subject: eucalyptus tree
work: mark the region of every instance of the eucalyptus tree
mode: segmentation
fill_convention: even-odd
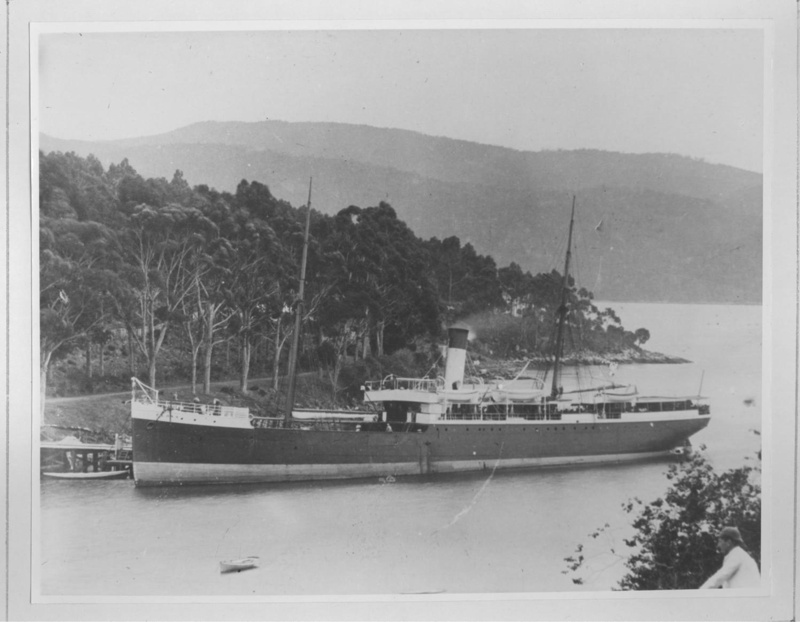
[[[48,369],[53,361],[67,354],[94,331],[104,326],[108,319],[105,300],[115,285],[116,277],[103,263],[110,234],[107,228],[97,222],[83,222],[68,218],[50,218],[44,215],[40,220],[39,282],[40,286],[40,364],[42,407],[46,393]]]
[[[331,229],[326,238],[326,251],[332,271],[329,277],[334,285],[319,313],[327,343],[325,359],[334,384],[337,378],[341,362],[352,348],[355,357],[365,358],[370,355],[372,343],[378,355],[384,355],[387,334],[391,335],[393,346],[400,347],[406,345],[418,335],[434,333],[438,327],[438,309],[435,295],[428,273],[428,257],[423,245],[397,216],[390,204],[382,202],[377,206],[363,209],[353,205],[340,211],[331,222]]]
[[[39,156],[39,198],[41,213],[52,217],[73,218],[80,221],[90,221],[108,224],[119,224],[120,218],[117,209],[118,202],[114,188],[107,178],[102,165],[98,159],[92,155],[83,158],[72,152],[66,153],[55,152],[46,155],[40,151]]]
[[[223,278],[220,260],[221,249],[228,250],[229,246],[227,240],[217,240],[208,247],[203,263],[197,264],[195,275],[191,282],[189,294],[181,300],[182,325],[190,348],[191,360],[191,384],[193,393],[197,392],[199,360],[202,351],[202,380],[204,393],[210,393],[212,363],[214,347],[226,341],[225,330],[233,314],[226,304],[224,296],[219,288]]]
[[[388,204],[382,201],[378,206],[365,209],[360,215],[358,225],[361,232],[361,249],[371,269],[366,281],[368,294],[371,303],[368,309],[369,328],[375,343],[377,356],[383,356],[386,351],[387,333],[391,335],[394,349],[405,346],[418,336],[434,334],[438,328],[438,307],[434,287],[428,274],[429,256],[423,244],[404,223],[398,219],[395,210]]]
[[[281,353],[286,342],[292,335],[294,323],[288,320],[293,314],[297,296],[297,283],[304,232],[302,215],[288,203],[273,196],[267,185],[254,181],[241,180],[231,200],[237,215],[237,222],[242,218],[267,225],[273,243],[267,245],[262,259],[269,268],[269,280],[263,284],[264,299],[260,304],[259,322],[251,336],[263,335],[272,345],[273,387],[278,388]],[[234,233],[236,239],[242,236]]]
[[[463,246],[457,237],[452,236],[440,241],[433,237],[426,245],[430,254],[432,272],[439,298],[445,308],[447,320],[462,319],[472,314],[504,307],[503,292],[495,262],[490,256],[479,255],[471,244],[467,243]]]
[[[169,329],[184,318],[181,310],[207,268],[204,258],[206,244],[217,235],[217,227],[197,209],[170,203],[160,208],[141,203],[132,209],[127,228],[119,232],[117,239],[117,250],[121,267],[121,275],[127,287],[116,296],[117,311],[146,360],[148,365],[148,380],[152,387],[156,385],[156,370],[158,357]]]
[[[108,336],[104,299],[113,275],[105,270],[106,244],[109,237],[109,226],[119,221],[116,198],[99,161],[92,156],[82,158],[72,153],[52,153],[47,155],[39,152],[40,295],[40,346],[43,394],[46,389],[47,371],[51,363],[80,344],[86,347],[87,370],[90,374],[91,346],[94,339]]]
[[[251,215],[248,210],[238,209],[229,224],[225,234],[231,250],[225,266],[216,266],[221,270],[220,291],[226,304],[232,312],[229,328],[232,335],[238,340],[240,356],[240,390],[246,394],[248,386],[251,352],[258,336],[269,330],[270,319],[280,305],[280,277],[286,257],[286,253],[275,232],[265,220]]]

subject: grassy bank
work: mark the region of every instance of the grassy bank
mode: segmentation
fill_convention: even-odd
[[[88,442],[113,442],[116,434],[131,435],[130,391],[106,394],[46,399],[42,434],[43,438],[57,439],[71,433]],[[199,393],[195,396],[188,385],[171,386],[161,390],[160,396],[176,401],[190,402],[196,397],[203,403],[210,403],[216,399],[226,405],[246,406],[256,413],[275,415],[284,407],[280,400],[281,394],[269,389],[270,381],[266,379],[254,379],[249,385],[250,391],[245,395],[234,388],[235,382],[212,383],[212,390],[209,394]],[[297,403],[302,406],[319,408],[341,406],[334,401],[330,384],[316,374],[309,373],[298,376]]]

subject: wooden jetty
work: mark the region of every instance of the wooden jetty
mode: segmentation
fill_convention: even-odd
[[[57,441],[40,441],[40,470],[50,478],[58,474],[85,474],[106,473],[126,471],[129,476],[132,472],[132,445],[123,443],[118,436],[115,444],[91,443],[85,443],[73,436],[69,436]],[[73,480],[81,477],[72,477]],[[96,476],[92,479],[101,479]]]

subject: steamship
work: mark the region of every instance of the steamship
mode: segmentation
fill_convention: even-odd
[[[574,211],[573,205],[558,321],[558,336],[550,390],[541,378],[521,376],[505,381],[488,381],[464,376],[469,329],[465,324],[449,327],[444,378],[403,378],[392,376],[364,384],[364,401],[370,412],[295,409],[277,417],[260,416],[244,408],[215,404],[182,403],[162,399],[156,390],[132,379],[133,472],[137,486],[250,483],[377,477],[631,461],[679,453],[687,448],[691,436],[709,425],[710,408],[702,396],[670,397],[640,395],[634,386],[609,385],[564,393],[559,380]],[[292,389],[286,403],[293,405]]]

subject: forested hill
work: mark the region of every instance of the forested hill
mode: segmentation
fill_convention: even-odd
[[[54,365],[68,375],[79,350],[85,352],[85,380],[92,378],[92,360],[111,360],[116,378],[147,377],[149,386],[156,386],[156,378],[191,379],[194,386],[201,368],[206,394],[213,374],[237,372],[241,390],[247,392],[251,365],[273,376],[275,386],[294,326],[293,313],[299,308],[303,317],[297,362],[306,368],[328,373],[335,392],[344,363],[357,365],[360,376],[342,384],[357,390],[370,373],[381,378],[385,357],[399,355],[391,372],[411,377],[430,372],[436,362],[443,327],[460,320],[468,323],[482,351],[500,359],[524,357],[546,364],[560,344],[566,357],[582,361],[655,360],[640,348],[651,336],[644,326],[626,330],[612,309],[598,309],[590,291],[570,281],[565,291],[557,269],[532,275],[513,263],[503,268],[456,237],[421,239],[413,233],[387,202],[365,207],[350,205],[333,216],[310,210],[304,304],[297,307],[297,283],[307,212],[273,196],[266,184],[242,180],[233,193],[219,192],[203,183],[192,188],[178,170],[171,178],[144,178],[126,161],[105,168],[95,156],[39,152],[39,254],[41,385],[44,393]],[[563,304],[569,310],[563,343],[555,338],[555,318]]]
[[[578,195],[577,266],[580,281],[600,299],[630,301],[760,303],[762,239],[762,175],[670,154],[624,154],[594,150],[526,152],[410,132],[342,124],[268,121],[253,123],[198,123],[166,134],[127,140],[88,143],[41,136],[41,150],[95,154],[105,166],[126,159],[145,177],[170,177],[180,168],[188,182],[233,191],[241,179],[257,180],[269,186],[273,195],[297,206],[306,202],[308,177],[314,176],[314,206],[331,215],[350,205],[373,205],[382,200],[390,204],[420,238],[456,236],[502,264],[513,262],[535,273],[553,264],[553,239],[562,236],[568,221],[571,195]]]

